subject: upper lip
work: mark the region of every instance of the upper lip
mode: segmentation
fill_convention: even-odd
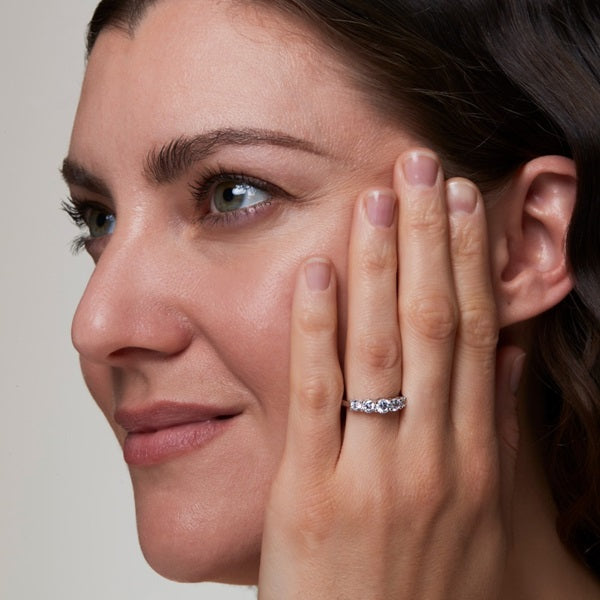
[[[162,401],[141,407],[119,408],[115,411],[114,418],[117,423],[129,433],[148,433],[175,426],[189,423],[206,421],[220,417],[231,417],[240,414],[241,410],[205,406],[194,404],[169,401]]]

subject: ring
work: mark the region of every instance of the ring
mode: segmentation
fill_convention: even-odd
[[[375,400],[371,399],[359,400],[343,400],[341,405],[355,412],[361,412],[367,414],[371,414],[375,413],[380,414],[385,414],[400,411],[406,407],[407,399],[406,397],[401,395],[393,398],[382,398]]]

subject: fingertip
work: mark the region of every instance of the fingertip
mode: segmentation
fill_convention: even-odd
[[[313,292],[325,291],[329,288],[332,278],[332,265],[328,259],[320,257],[313,257],[304,263],[304,273],[306,284],[309,290]]]
[[[446,196],[450,215],[466,215],[473,214],[477,208],[480,196],[478,188],[469,180],[460,178],[456,178],[447,182],[446,187]]]
[[[416,187],[430,188],[434,186],[438,179],[440,171],[440,163],[436,154],[427,148],[413,148],[401,154],[396,163],[396,173],[401,173],[403,179],[408,185]]]
[[[366,192],[362,195],[365,211],[369,221],[374,227],[389,228],[394,224],[396,213],[396,195],[392,190],[384,189],[373,189]]]
[[[515,396],[518,394],[520,384],[524,368],[526,357],[526,353],[521,351],[521,353],[518,353],[512,362],[509,378],[509,388],[512,394]]]
[[[517,450],[519,439],[518,404],[518,393],[527,355],[522,349],[516,346],[507,346],[499,349],[497,360],[497,380],[496,384],[497,394],[497,416],[499,431],[506,447],[510,449],[514,459]]]
[[[514,396],[518,394],[522,377],[527,356],[526,352],[518,346],[504,346],[498,349],[497,360],[497,371],[498,385],[499,390]]]

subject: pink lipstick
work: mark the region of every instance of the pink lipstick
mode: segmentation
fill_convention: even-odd
[[[157,464],[204,446],[231,426],[239,411],[172,402],[162,402],[139,408],[119,408],[115,413],[115,421],[127,431],[123,449],[124,460],[131,466],[145,466]]]

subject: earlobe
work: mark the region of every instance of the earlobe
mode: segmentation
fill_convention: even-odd
[[[573,160],[560,156],[544,156],[530,161],[519,170],[488,211],[495,290],[501,327],[532,318],[559,303],[573,288],[565,253],[565,241],[576,197],[576,175]]]

